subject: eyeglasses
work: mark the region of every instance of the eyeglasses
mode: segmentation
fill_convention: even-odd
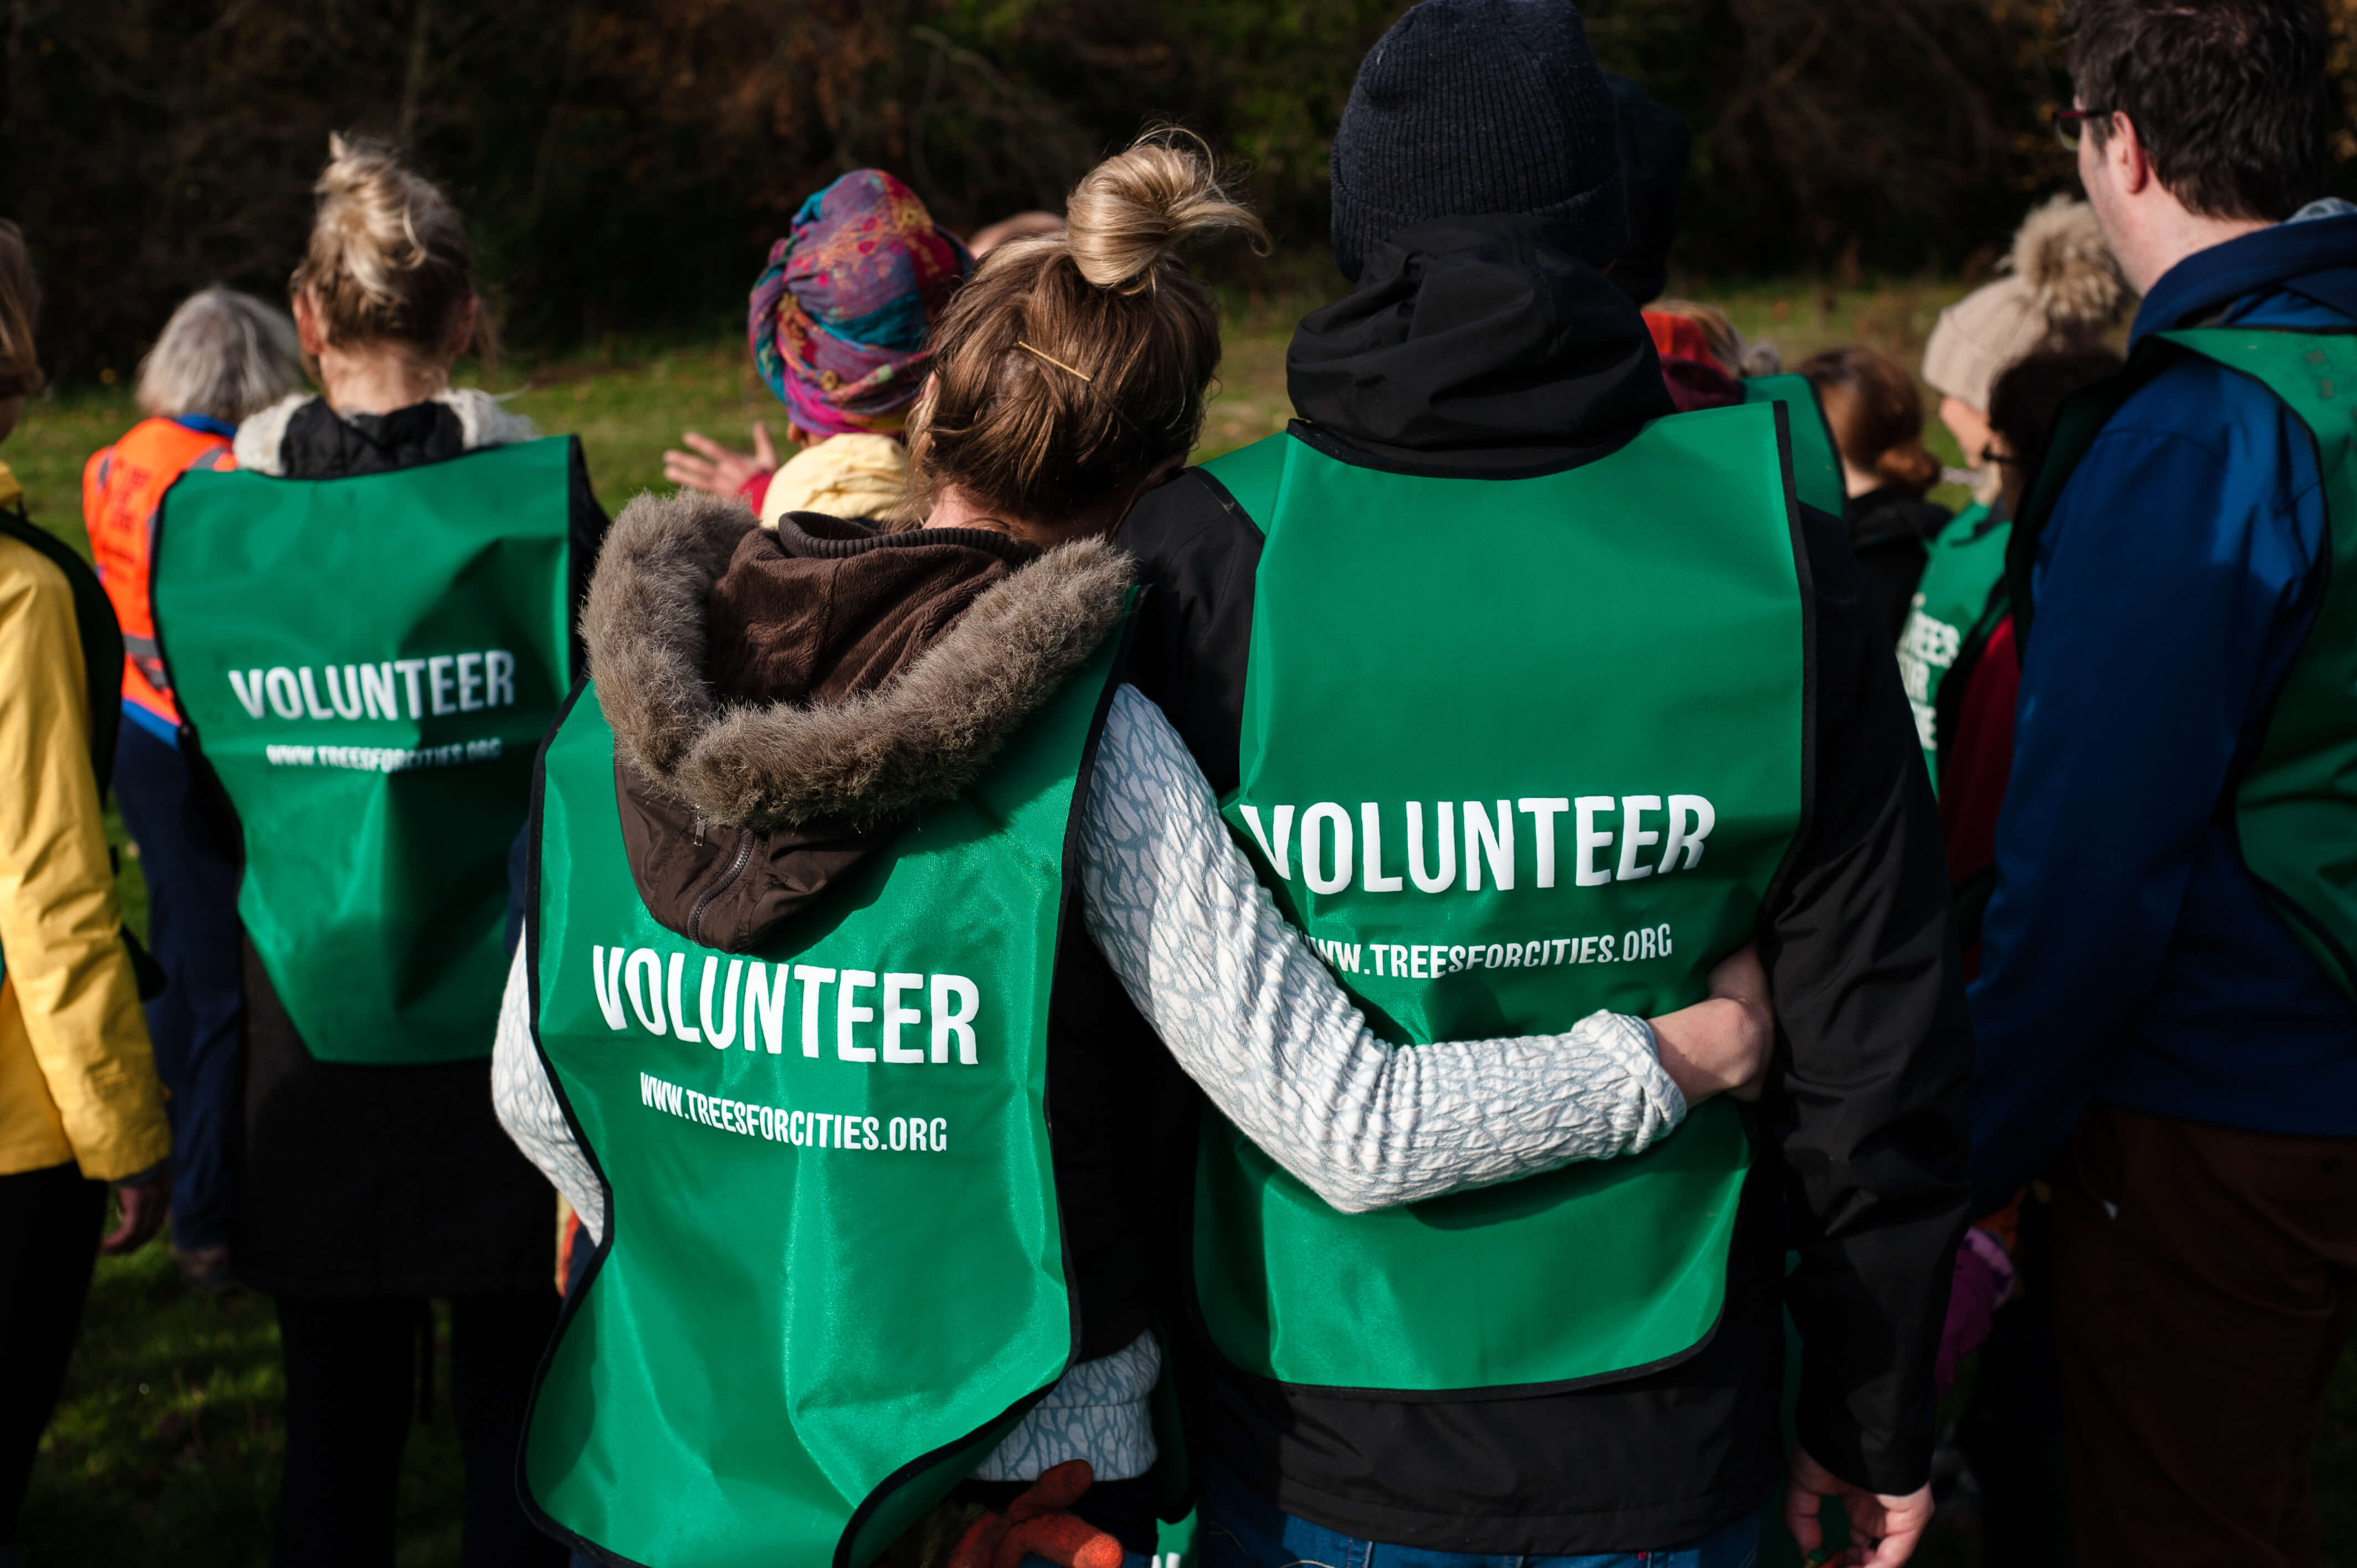
[[[2074,152],[2078,150],[2083,135],[2086,122],[2106,120],[2112,112],[2105,110],[2072,109],[2056,112],[2053,115],[2053,127],[2058,140],[2062,146]]]

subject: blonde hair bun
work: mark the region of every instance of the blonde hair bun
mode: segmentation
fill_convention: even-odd
[[[390,148],[334,134],[329,142],[330,159],[314,185],[317,204],[307,250],[291,282],[295,295],[310,295],[331,342],[402,341],[429,351],[447,350],[460,314],[475,295],[471,262],[463,220],[436,185],[405,166]]]
[[[1149,134],[1125,151],[1104,160],[1082,179],[1068,199],[1064,242],[1082,276],[1099,288],[1132,292],[1152,286],[1157,268],[1176,260],[1181,245],[1222,232],[1242,233],[1263,253],[1270,242],[1260,219],[1222,188],[1207,150],[1190,134],[1168,132]]]

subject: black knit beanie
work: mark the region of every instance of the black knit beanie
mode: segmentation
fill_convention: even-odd
[[[1669,252],[1679,231],[1683,183],[1691,150],[1691,132],[1684,117],[1655,102],[1631,78],[1607,72],[1606,80],[1618,107],[1630,235],[1629,244],[1609,271],[1610,281],[1641,307],[1657,298],[1665,289]]]
[[[1401,18],[1365,58],[1338,130],[1331,156],[1332,246],[1342,273],[1355,283],[1369,252],[1399,229],[1434,219],[1509,213],[1566,219],[1575,227],[1578,256],[1601,269],[1623,252],[1629,234],[1613,97],[1587,41],[1581,17],[1568,0],[1425,0]]]

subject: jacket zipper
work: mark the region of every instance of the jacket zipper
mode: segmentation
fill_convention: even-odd
[[[686,935],[699,946],[706,945],[701,934],[702,920],[709,906],[729,887],[748,864],[753,845],[753,835],[750,830],[739,828],[739,846],[732,862],[698,899],[692,910]]]

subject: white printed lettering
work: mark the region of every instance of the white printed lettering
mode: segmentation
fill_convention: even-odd
[[[1482,888],[1482,860],[1486,857],[1492,880],[1498,891],[1512,891],[1514,886],[1514,824],[1509,800],[1497,800],[1495,826],[1481,801],[1463,801],[1464,851],[1467,891],[1477,892]]]
[[[750,962],[744,1000],[746,1048],[753,1049],[757,1035],[765,1036],[768,1054],[781,1054],[784,1047],[784,1012],[791,966],[781,961],[773,972],[759,961]]]
[[[421,673],[425,668],[427,660],[421,659],[400,659],[393,661],[393,667],[400,672],[405,682],[408,703],[408,717],[416,719],[424,716],[422,695],[423,692]]]
[[[516,660],[512,653],[503,650],[491,650],[485,654],[487,685],[486,706],[512,705],[517,702],[514,681]]]
[[[1330,895],[1347,889],[1352,878],[1352,829],[1349,814],[1337,803],[1323,802],[1311,806],[1301,817],[1302,876],[1311,892]],[[1333,835],[1332,875],[1321,876],[1320,862],[1323,857],[1328,823]]]
[[[1585,796],[1576,800],[1576,832],[1577,852],[1576,884],[1582,886],[1598,886],[1612,881],[1611,869],[1596,865],[1596,852],[1610,845],[1614,835],[1595,827],[1597,816],[1614,810],[1617,802],[1610,796]]]
[[[909,990],[922,991],[927,977],[920,973],[887,972],[883,977],[881,1012],[883,1026],[882,1060],[893,1063],[920,1063],[926,1059],[923,1048],[903,1048],[899,1042],[903,1025],[920,1023],[924,1016],[922,1010],[900,1005],[899,997]]]
[[[877,1059],[876,1048],[857,1047],[854,1042],[854,1028],[856,1024],[875,1021],[876,1013],[873,1008],[859,1005],[856,1000],[857,990],[876,987],[877,976],[872,971],[845,969],[839,972],[836,1051],[841,1060],[869,1063]]]
[[[1282,880],[1291,880],[1288,854],[1295,809],[1291,804],[1274,807],[1273,816],[1276,838],[1273,846],[1262,824],[1258,809],[1247,803],[1241,808],[1248,825],[1265,855]]]
[[[394,668],[391,661],[360,666],[362,693],[368,718],[394,720],[399,718]]]
[[[1536,872],[1536,887],[1545,889],[1555,886],[1555,817],[1571,807],[1568,798],[1522,798],[1517,802],[1519,809],[1532,815]]]
[[[1706,839],[1715,827],[1715,808],[1705,796],[1689,794],[1672,794],[1668,799],[1668,830],[1663,858],[1657,869],[1665,873],[1680,867],[1675,864],[1682,850],[1684,854],[1682,869],[1692,869],[1700,864]]]
[[[1382,851],[1381,829],[1378,806],[1372,802],[1363,802],[1361,811],[1363,857],[1362,889],[1368,892],[1399,892],[1405,885],[1398,875],[1384,875],[1381,867]]]
[[[363,706],[358,675],[358,666],[347,664],[342,669],[342,681],[339,681],[339,671],[333,664],[326,667],[325,676],[330,701],[338,717],[347,720],[360,720],[363,715]]]
[[[316,690],[311,668],[307,666],[298,671],[298,679],[307,716],[315,720],[331,719],[336,716],[333,710],[321,703]]]
[[[623,1031],[629,1026],[621,994],[620,972],[625,957],[624,950],[618,946],[610,950],[593,945],[592,980],[597,1005],[612,1030]]]
[[[674,1036],[683,1042],[695,1043],[701,1039],[698,1030],[687,1024],[683,1001],[683,983],[684,954],[674,951],[669,959],[667,999]]]
[[[821,1003],[821,987],[836,980],[835,969],[797,964],[794,968],[795,977],[802,985],[802,1050],[807,1058],[820,1056],[818,1015]]]
[[[661,992],[662,981],[662,961],[659,955],[647,948],[633,950],[628,960],[626,976],[629,997],[633,1010],[643,1026],[659,1036],[667,1032]],[[641,972],[647,977],[643,999],[640,989]]]
[[[264,716],[265,702],[264,673],[259,669],[242,672],[233,670],[229,671],[229,678],[238,701],[253,718],[259,720]]]
[[[1620,853],[1616,875],[1617,880],[1634,880],[1654,875],[1654,866],[1638,865],[1638,855],[1641,850],[1662,841],[1662,834],[1641,830],[1641,817],[1647,811],[1661,811],[1661,797],[1650,795],[1635,795],[1622,797],[1623,815]]]
[[[973,1024],[978,1009],[979,994],[975,983],[966,977],[945,973],[932,975],[930,998],[931,1014],[931,1060],[941,1064],[948,1059],[948,1043],[952,1034],[957,1037],[960,1064],[971,1066],[978,1064],[975,1032]]]
[[[713,990],[719,961],[716,956],[705,955],[699,992],[699,1021],[705,1041],[716,1049],[727,1049],[734,1041],[737,1031],[737,1000],[743,960],[732,958],[728,962],[724,998],[724,1015],[719,1025],[715,1025],[711,1004]],[[755,1048],[748,1019],[744,1045],[748,1050]]]
[[[1451,800],[1437,803],[1438,871],[1428,874],[1426,868],[1423,802],[1415,800],[1406,802],[1409,875],[1419,890],[1427,894],[1439,894],[1453,885],[1456,875],[1455,807]]]
[[[270,704],[281,718],[292,720],[303,717],[301,691],[294,672],[285,667],[274,667],[269,671],[265,680]]]

